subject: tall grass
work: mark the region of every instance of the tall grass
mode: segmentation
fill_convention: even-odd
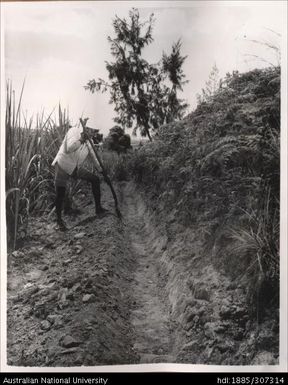
[[[128,162],[130,158],[130,153],[126,154],[125,153],[119,154],[113,151],[108,150],[104,150],[101,154],[103,164],[109,176],[113,179],[117,181],[126,181],[130,179],[129,170],[127,166]]]
[[[53,170],[51,164],[53,159],[57,152],[65,134],[69,126],[69,121],[66,112],[62,110],[60,106],[58,112],[58,125],[52,117],[52,113],[46,117],[44,112],[40,115],[36,115],[35,124],[32,116],[28,121],[22,114],[21,108],[24,88],[24,82],[17,104],[15,94],[11,82],[7,82],[6,89],[6,114],[5,118],[6,138],[5,170],[7,239],[8,247],[14,249],[17,247],[17,241],[20,236],[25,236],[27,228],[29,217],[32,212],[45,210],[49,205],[53,199],[54,190],[53,185]]]
[[[234,265],[235,269],[239,274],[236,280],[246,286],[248,301],[253,305],[252,309],[256,311],[258,321],[262,316],[265,308],[273,306],[278,306],[279,302],[279,238],[280,234],[279,229],[279,201],[277,210],[275,209],[273,200],[270,189],[268,188],[262,199],[262,206],[260,210],[249,213],[245,212],[246,225],[231,228],[228,232],[229,245],[226,249],[231,259],[230,263]]]

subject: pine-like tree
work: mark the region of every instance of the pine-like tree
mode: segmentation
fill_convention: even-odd
[[[172,46],[172,53],[168,55],[164,53],[161,61],[153,65],[142,57],[143,49],[153,41],[152,32],[155,19],[152,13],[148,20],[142,22],[137,9],[133,8],[129,13],[129,20],[122,19],[116,16],[113,22],[115,37],[108,37],[111,49],[111,53],[115,60],[111,62],[105,62],[110,77],[108,82],[102,79],[90,80],[85,87],[92,92],[110,90],[110,100],[118,116],[113,120],[124,128],[134,128],[134,133],[138,129],[142,136],[147,136],[151,140],[151,130],[156,130],[160,126],[173,120],[182,118],[187,106],[185,102],[178,98],[177,92],[182,90],[185,76],[181,68],[186,58],[180,54],[181,44],[180,40]]]

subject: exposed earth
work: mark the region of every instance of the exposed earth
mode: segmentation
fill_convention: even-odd
[[[52,217],[34,218],[30,222],[29,236],[22,247],[8,256],[7,363],[13,366],[38,366],[45,367],[114,365],[148,363],[178,363],[234,365],[275,365],[278,361],[278,326],[274,321],[267,319],[260,324],[249,316],[243,288],[239,287],[220,271],[216,271],[212,264],[212,257],[206,253],[195,229],[179,226],[172,214],[157,217],[148,207],[148,203],[131,182],[120,182],[117,187],[123,219],[122,223],[115,215],[113,200],[107,187],[102,184],[104,205],[110,212],[102,217],[95,217],[92,200],[80,195],[77,199],[81,214],[66,217],[69,232],[56,232]]]

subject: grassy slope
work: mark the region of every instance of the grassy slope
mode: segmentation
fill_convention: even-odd
[[[136,152],[130,164],[135,179],[145,190],[149,197],[151,204],[165,220],[176,220],[179,224],[197,229],[199,236],[204,242],[203,247],[213,251],[215,266],[224,270],[234,279],[247,287],[247,297],[250,303],[252,312],[257,312],[260,316],[265,315],[265,311],[278,303],[279,258],[278,254],[279,220],[279,174],[280,92],[280,68],[256,70],[243,74],[236,73],[226,78],[218,92],[210,101],[200,104],[195,111],[182,121],[163,126],[156,135],[153,143],[148,143]]]

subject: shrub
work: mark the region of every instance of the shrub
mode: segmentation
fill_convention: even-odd
[[[129,135],[125,133],[123,129],[119,126],[115,126],[110,129],[109,134],[105,139],[104,142],[104,147],[108,150],[117,152],[118,154],[127,152],[127,150],[131,149],[131,139]]]

